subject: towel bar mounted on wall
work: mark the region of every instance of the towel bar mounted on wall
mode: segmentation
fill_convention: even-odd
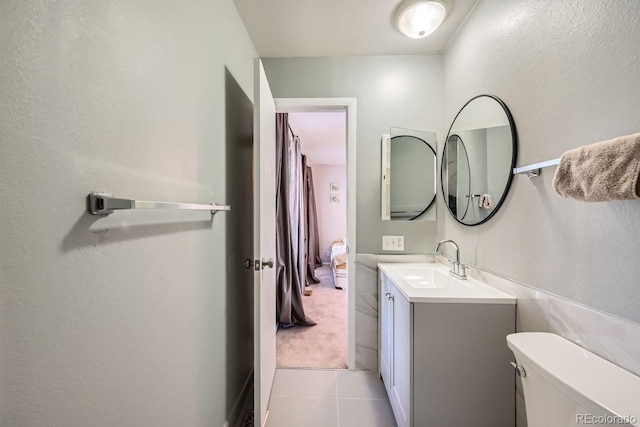
[[[232,206],[225,206],[214,204],[198,204],[184,203],[145,201],[130,199],[114,198],[111,194],[97,193],[90,193],[87,198],[87,209],[89,214],[96,215],[108,215],[117,210],[140,209],[188,210],[209,210],[213,216],[218,211],[230,211]]]
[[[554,159],[529,165],[516,168],[513,169],[513,174],[526,174],[530,178],[539,176],[541,168],[558,165],[561,159],[559,158]]]

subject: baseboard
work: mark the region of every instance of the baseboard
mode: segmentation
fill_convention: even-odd
[[[254,372],[252,370],[245,381],[242,389],[238,396],[230,413],[227,421],[224,425],[224,427],[235,427],[239,426],[244,417],[245,403],[249,400],[253,400],[252,396],[253,394],[253,383],[254,385],[253,376]]]

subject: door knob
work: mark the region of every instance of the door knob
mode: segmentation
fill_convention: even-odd
[[[273,258],[271,258],[268,260],[267,260],[264,258],[262,258],[262,267],[263,269],[268,266],[269,268],[273,268],[275,263],[274,262]],[[257,261],[256,262],[257,264]]]
[[[260,264],[259,260],[255,260],[255,261],[249,258],[246,258],[243,264],[246,269],[250,269],[253,265],[255,271],[259,271],[260,269]]]

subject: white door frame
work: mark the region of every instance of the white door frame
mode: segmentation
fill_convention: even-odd
[[[347,346],[347,369],[356,370],[356,283],[355,279],[356,237],[356,98],[274,98],[277,113],[304,112],[346,111],[347,115],[347,230],[348,265],[347,308],[348,315]]]

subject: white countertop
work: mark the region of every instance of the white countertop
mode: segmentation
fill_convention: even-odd
[[[409,302],[416,303],[464,303],[497,304],[516,304],[516,298],[474,279],[460,280],[450,275],[447,267],[438,263],[379,263],[377,268],[389,278]]]

